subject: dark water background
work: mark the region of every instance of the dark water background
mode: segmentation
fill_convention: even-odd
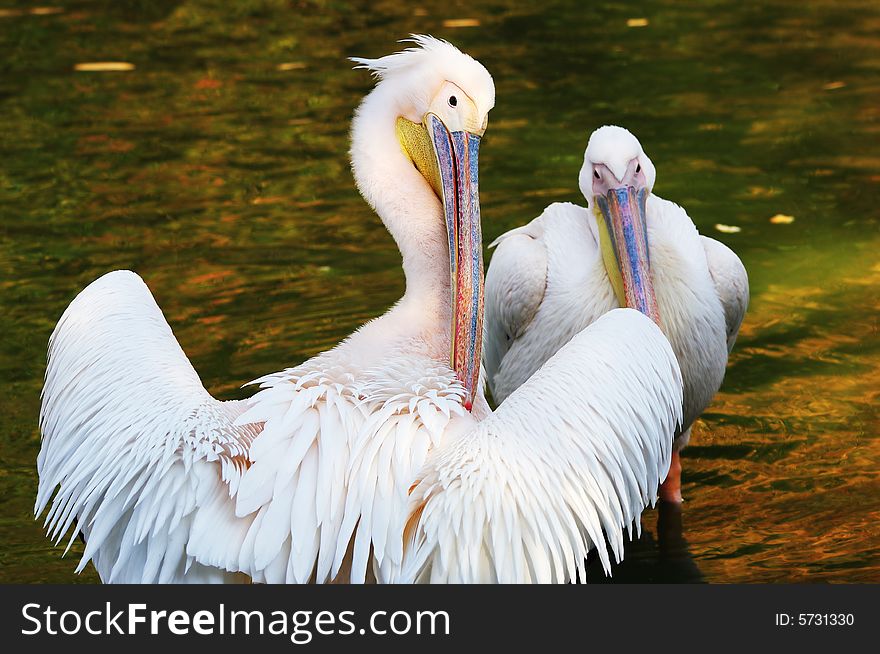
[[[344,60],[347,55],[380,56],[409,32],[427,32],[452,40],[485,63],[496,79],[498,99],[480,155],[485,242],[538,214],[552,200],[579,201],[576,178],[589,131],[608,121],[633,129],[658,167],[657,194],[685,205],[701,231],[727,243],[740,254],[751,275],[752,302],[721,392],[697,426],[685,459],[682,515],[644,514],[645,539],[631,548],[615,579],[729,582],[880,581],[880,463],[878,393],[880,386],[880,3],[845,0],[743,2],[738,0],[622,2],[366,1],[80,0],[47,5],[1,0],[0,16],[0,582],[96,581],[92,570],[74,578],[75,555],[62,560],[32,517],[39,433],[36,426],[47,338],[62,310],[83,286],[111,268],[133,268],[145,278],[209,390],[223,398],[242,397],[239,384],[304,359],[334,344],[365,320],[381,313],[403,293],[399,257],[392,240],[355,191],[346,158],[348,121],[371,80]],[[76,72],[75,63],[129,61],[129,72]],[[789,225],[770,222],[777,213],[795,218]],[[740,228],[737,233],[718,233],[716,223]]]

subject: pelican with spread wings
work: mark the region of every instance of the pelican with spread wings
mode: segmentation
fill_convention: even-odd
[[[374,60],[355,60],[379,79],[355,114],[351,136],[351,161],[357,186],[394,238],[402,254],[406,293],[386,314],[366,324],[334,348],[300,364],[257,380],[260,390],[247,400],[218,402],[204,388],[144,282],[131,271],[109,272],[84,289],[64,312],[51,338],[41,412],[42,447],[38,457],[39,489],[36,504],[54,538],[83,536],[86,544],[79,570],[91,560],[104,582],[362,582],[373,575],[380,581],[567,581],[582,573],[584,555],[594,546],[608,566],[605,536],[619,559],[624,535],[655,495],[669,465],[672,436],[681,417],[681,375],[672,351],[655,323],[629,308],[612,312],[575,338],[492,414],[480,386],[483,301],[482,245],[478,191],[478,150],[495,98],[493,79],[480,63],[443,41],[420,35],[410,49]]]

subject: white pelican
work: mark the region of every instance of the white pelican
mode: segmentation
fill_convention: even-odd
[[[615,306],[636,307],[659,324],[670,341],[679,362],[684,382],[684,429],[676,436],[670,473],[660,492],[663,500],[681,502],[679,451],[688,443],[692,423],[701,414],[719,388],[749,300],[748,278],[741,260],[724,244],[701,235],[682,207],[654,195],[655,168],[635,136],[621,127],[603,126],[590,136],[579,178],[580,189],[587,201],[587,209],[570,203],[553,203],[528,224],[499,236],[486,278],[486,320],[484,365],[495,402],[502,402],[568,340]]]
[[[612,313],[562,349],[552,363],[491,416],[478,379],[482,331],[483,273],[477,178],[478,147],[494,102],[494,82],[484,67],[446,42],[420,35],[410,49],[375,60],[355,60],[380,80],[355,113],[350,156],[357,186],[394,237],[402,253],[406,294],[387,314],[367,324],[335,348],[294,367],[258,380],[262,390],[246,401],[218,402],[205,390],[144,283],[133,272],[117,271],[99,278],[78,295],[64,313],[51,338],[41,414],[38,515],[55,496],[45,521],[53,538],[82,533],[87,545],[78,569],[91,560],[105,582],[291,582],[364,581],[371,572],[381,581],[441,579],[565,580],[572,577],[591,545],[598,545],[607,567],[603,528],[618,556],[623,533],[653,497],[669,463],[672,435],[680,416],[681,374],[663,335],[651,321],[633,310]],[[404,528],[408,519],[412,546],[404,575]],[[421,478],[410,517],[407,491]],[[581,375],[594,362],[594,374]]]

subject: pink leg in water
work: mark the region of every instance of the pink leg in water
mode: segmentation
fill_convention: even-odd
[[[681,504],[682,500],[681,489],[681,473],[682,467],[679,453],[675,450],[672,454],[671,464],[669,472],[665,481],[660,487],[659,494],[661,501],[676,504]]]

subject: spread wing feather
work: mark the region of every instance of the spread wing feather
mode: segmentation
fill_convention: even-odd
[[[229,506],[214,505],[196,516],[196,538],[189,549],[200,561],[229,570],[245,572],[256,581],[272,583],[343,580],[363,583],[372,564],[375,576],[387,580],[397,579],[404,554],[400,535],[406,515],[408,489],[430,450],[440,442],[451,419],[464,413],[460,399],[464,391],[448,369],[408,357],[384,360],[382,367],[359,371],[355,379],[352,365],[334,365],[333,350],[296,368],[258,380],[264,388],[251,399],[251,406],[238,422],[259,422],[265,426],[250,450],[251,466],[243,475],[233,512],[239,516],[253,516],[251,527],[219,545],[209,526],[234,521]]]
[[[40,419],[43,440],[37,463],[39,483],[36,511],[39,515],[54,497],[45,525],[57,541],[70,531],[70,543],[81,532],[87,541],[78,572],[92,559],[104,581],[137,583],[235,580],[224,571],[204,567],[185,552],[196,508],[211,497],[228,499],[245,467],[247,450],[259,431],[259,425],[233,425],[246,406],[243,402],[221,402],[208,395],[143,281],[132,272],[116,271],[98,279],[81,292],[65,311],[51,337]]]
[[[92,559],[103,581],[132,583],[241,580],[241,572],[257,582],[324,582],[338,577],[363,582],[371,563],[376,574],[390,580],[397,578],[403,555],[400,537],[410,484],[431,449],[441,441],[450,420],[461,414],[462,389],[451,371],[424,358],[404,357],[383,361],[382,368],[358,370],[335,349],[294,368],[257,380],[263,389],[247,401],[219,402],[206,392],[143,281],[133,273],[119,270],[94,281],[69,305],[51,338],[41,414],[43,441],[38,459],[39,485],[36,512],[40,515],[52,501],[45,523],[54,538],[83,533],[87,543],[80,570]]]
[[[501,405],[495,413],[458,439],[450,440],[431,455],[411,495],[410,516],[405,535],[407,546],[402,579],[425,582],[562,582],[585,578],[584,561],[589,550],[595,546],[607,573],[611,569],[603,531],[617,560],[622,556],[624,529],[630,530],[644,507],[654,502],[658,486],[668,472],[673,435],[682,418],[682,381],[677,362],[668,342],[654,323],[634,310],[620,309],[610,312],[576,336]]]

